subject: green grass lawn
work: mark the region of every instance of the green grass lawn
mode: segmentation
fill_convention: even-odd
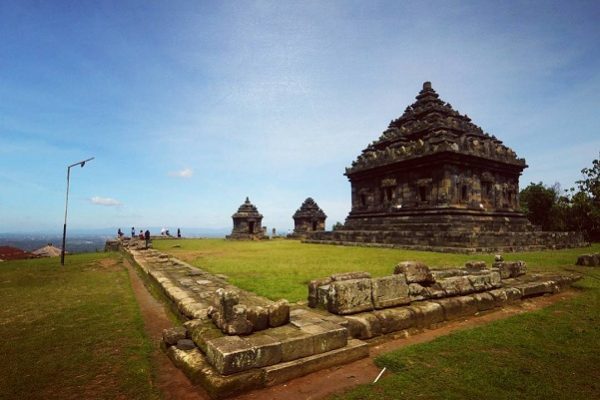
[[[58,258],[16,261],[0,263],[0,362],[0,399],[7,399],[118,399],[148,399],[159,398],[158,393],[152,386],[151,345],[144,333],[142,319],[132,290],[127,272],[120,263],[121,257],[118,253],[70,255],[62,268]]]
[[[232,283],[239,287],[259,294],[274,300],[285,298],[293,302],[307,299],[307,283],[312,279],[329,276],[333,273],[355,271],[369,271],[374,276],[382,276],[391,274],[395,265],[400,261],[411,260],[421,261],[432,267],[450,267],[462,266],[468,260],[483,260],[491,265],[494,255],[469,255],[413,251],[392,249],[305,244],[292,240],[254,241],[229,241],[222,239],[184,239],[180,240],[155,240],[153,244],[156,249],[169,253],[208,271],[227,275]],[[530,271],[558,271],[564,266],[573,266],[579,254],[595,251],[600,253],[600,243],[590,248],[542,252],[516,253],[505,253],[505,259],[526,261]]]

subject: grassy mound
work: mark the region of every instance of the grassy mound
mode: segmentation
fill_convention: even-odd
[[[69,255],[65,267],[61,267],[58,258],[16,261],[0,263],[0,296],[2,303],[0,310],[0,399],[70,399],[103,398],[150,399],[158,398],[158,394],[151,384],[152,371],[150,362],[151,346],[143,331],[143,322],[132,290],[127,272],[120,262],[120,254],[106,254]]]

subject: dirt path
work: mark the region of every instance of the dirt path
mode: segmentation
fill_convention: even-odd
[[[144,321],[145,330],[149,336],[153,346],[153,364],[155,368],[155,384],[161,392],[165,400],[208,400],[211,398],[202,389],[192,385],[183,372],[176,368],[167,356],[160,348],[160,343],[163,329],[173,327],[174,323],[170,320],[164,305],[153,297],[146,288],[143,281],[138,275],[136,270],[127,259],[124,259],[124,264],[128,271],[133,290],[140,308]]]
[[[567,291],[557,295],[526,300],[516,305],[477,316],[469,319],[454,321],[434,330],[428,330],[416,335],[371,345],[369,357],[352,363],[322,370],[277,386],[246,393],[232,398],[238,400],[312,400],[321,399],[331,394],[340,392],[357,385],[372,382],[381,371],[372,361],[377,355],[407,346],[430,341],[453,332],[474,327],[522,313],[542,308],[577,295],[575,291]],[[191,384],[182,372],[175,367],[160,348],[162,330],[175,325],[169,318],[164,306],[149,293],[135,269],[128,260],[124,260],[144,320],[145,328],[152,341],[154,349],[153,360],[156,370],[156,384],[166,400],[210,400],[208,394],[200,388]]]

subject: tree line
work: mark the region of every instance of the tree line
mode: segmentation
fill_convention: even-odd
[[[576,187],[562,190],[558,182],[550,186],[541,183],[531,183],[520,192],[519,202],[522,209],[532,224],[540,226],[542,230],[553,231],[582,231],[588,241],[600,241],[600,159],[592,161],[592,167],[582,169],[583,179],[576,181]]]

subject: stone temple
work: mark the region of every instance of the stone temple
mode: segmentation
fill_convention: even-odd
[[[314,200],[309,196],[303,203],[299,209],[293,214],[294,224],[294,232],[292,236],[299,237],[305,236],[309,232],[325,231],[325,223],[327,216]]]
[[[256,206],[251,203],[247,196],[245,201],[238,209],[236,213],[232,215],[233,223],[233,229],[231,234],[225,237],[228,239],[239,239],[256,240],[265,238],[266,229],[262,227],[262,221],[263,215],[259,213]]]
[[[542,232],[530,224],[519,208],[519,176],[527,166],[525,160],[494,136],[486,133],[467,116],[455,111],[450,104],[440,99],[430,82],[425,82],[414,103],[406,108],[402,116],[392,121],[380,137],[365,148],[345,173],[351,183],[352,206],[343,228],[335,231],[312,234],[309,241],[344,244],[370,244],[427,250],[464,252],[481,251],[509,251],[580,246],[585,242],[580,234],[571,232]]]

